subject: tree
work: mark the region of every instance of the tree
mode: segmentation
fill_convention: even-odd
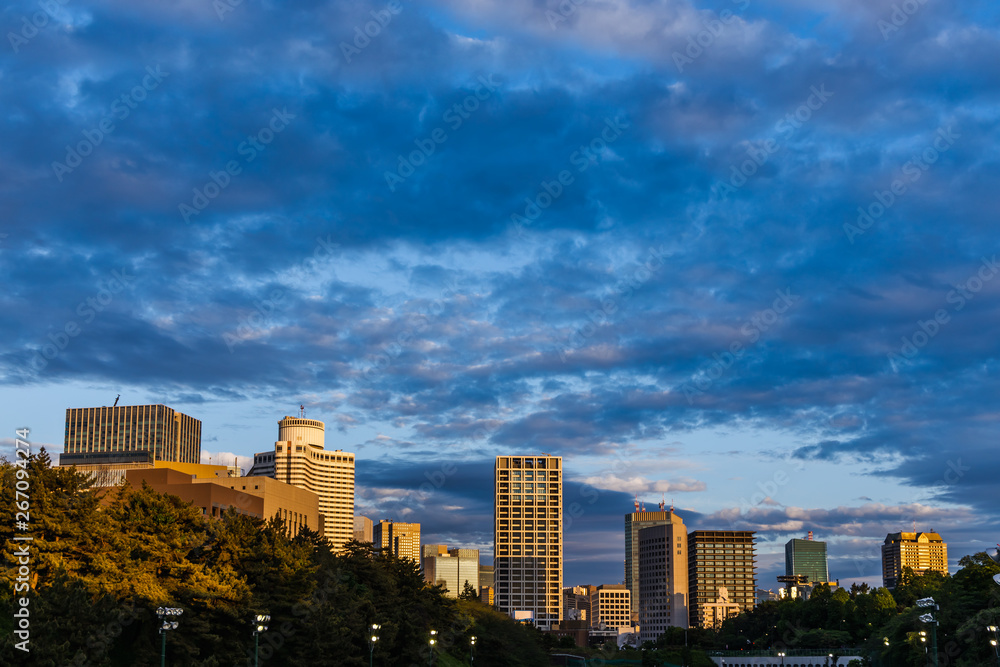
[[[458,595],[459,599],[470,600],[478,600],[479,596],[475,588],[471,584],[468,580],[465,580],[462,592]]]

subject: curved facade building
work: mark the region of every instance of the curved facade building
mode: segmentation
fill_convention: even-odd
[[[353,538],[354,522],[354,488],[355,454],[338,450],[325,450],[325,426],[322,421],[286,416],[279,423],[279,433],[273,452],[256,453],[251,474],[265,475],[316,493],[319,497],[319,511],[322,523],[321,532],[336,551]]]

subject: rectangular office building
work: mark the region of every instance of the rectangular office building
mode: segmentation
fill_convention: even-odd
[[[905,567],[911,568],[915,574],[920,575],[932,570],[948,575],[947,545],[938,533],[928,532],[901,532],[887,535],[882,546],[883,585],[891,590],[897,586]]]
[[[756,601],[755,531],[706,531],[699,530],[688,533],[688,561],[691,601],[689,609],[691,627],[716,628],[727,617],[739,612],[753,609]]]
[[[66,409],[64,453],[60,455],[60,465],[148,463],[154,461],[163,461],[200,464],[201,421],[162,405],[140,405],[108,407]]]
[[[805,575],[810,584],[825,583],[830,582],[828,567],[826,542],[812,540],[812,534],[810,530],[808,539],[791,539],[785,546],[785,576]]]
[[[537,628],[548,630],[562,619],[562,457],[542,455],[538,456],[498,456],[495,465],[495,542],[494,557],[497,609],[519,620],[531,620]]]

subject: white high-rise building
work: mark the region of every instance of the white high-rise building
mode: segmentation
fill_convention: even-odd
[[[352,539],[354,528],[354,506],[355,460],[354,454],[340,450],[324,450],[325,426],[322,421],[286,416],[279,423],[279,434],[273,451],[255,454],[253,467],[249,474],[268,476],[313,492],[319,496],[319,511],[322,523],[321,532],[336,551]]]

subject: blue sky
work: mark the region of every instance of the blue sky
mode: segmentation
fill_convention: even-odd
[[[357,511],[423,523],[425,540],[492,550],[492,460],[497,454],[544,452],[565,457],[567,502],[580,508],[566,527],[565,584],[618,583],[623,577],[623,519],[637,493],[649,507],[672,501],[690,528],[758,530],[761,587],[775,588],[785,542],[810,530],[829,543],[831,577],[880,583],[877,547],[887,533],[913,527],[942,532],[952,561],[1000,541],[997,384],[1000,314],[996,180],[1000,172],[1000,8],[993,2],[895,3],[889,0],[664,1],[444,0],[425,2],[184,2],[156,5],[9,2],[0,17],[6,38],[0,53],[0,261],[3,346],[0,352],[1,447],[9,452],[15,427],[30,426],[34,440],[60,452],[66,407],[162,402],[202,420],[204,453],[219,462],[272,447],[279,419],[300,406],[327,424],[327,446],[357,452]],[[433,494],[419,490],[428,479],[441,481]]]

